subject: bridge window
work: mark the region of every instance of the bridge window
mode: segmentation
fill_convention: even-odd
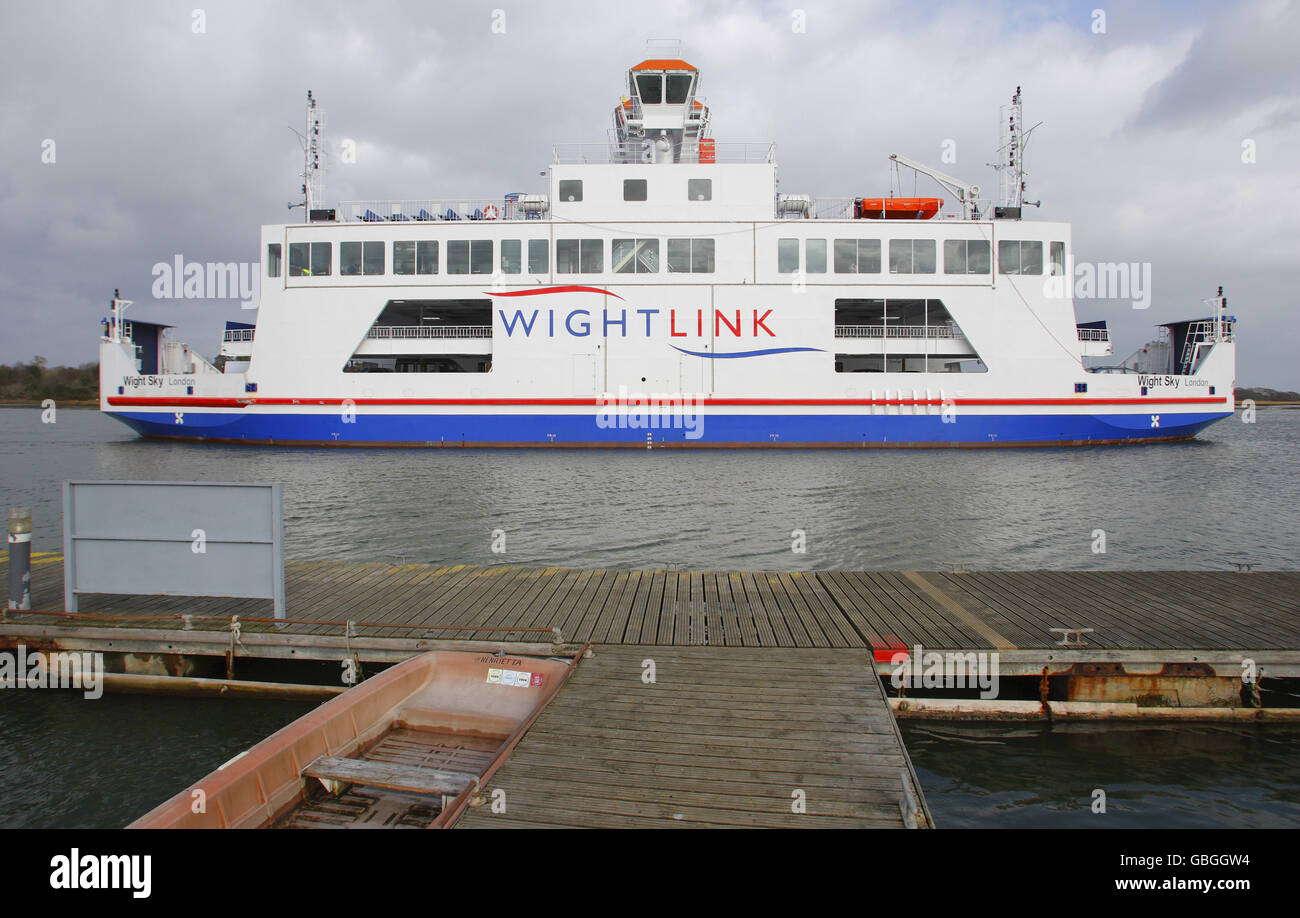
[[[944,242],[944,274],[990,274],[990,246],[987,240],[955,240],[951,239]]]
[[[807,274],[826,273],[827,269],[827,239],[806,239],[805,244],[805,269]]]
[[[799,270],[799,241],[795,239],[778,239],[778,273],[793,273]],[[672,269],[670,260],[670,271]]]
[[[272,278],[276,278],[280,277],[281,269],[281,244],[268,244],[267,249],[267,277]]]
[[[563,239],[556,241],[556,272],[561,274],[584,273],[603,273],[603,239]]]
[[[651,74],[638,74],[636,78],[638,93],[643,104],[660,104],[662,100],[662,75],[658,73]]]
[[[491,275],[493,268],[493,240],[449,240],[447,250],[447,274],[458,274]]]
[[[687,100],[693,77],[688,74],[669,74],[666,78],[667,85],[666,100],[668,104],[684,104]]]
[[[548,241],[544,239],[531,239],[528,244],[529,274],[546,274],[549,270],[549,248]]]
[[[520,274],[522,270],[522,248],[521,241],[516,239],[512,240],[501,240],[500,251],[500,266],[503,274]]]
[[[1042,242],[1000,240],[998,249],[999,273],[1006,275],[1041,275],[1043,267],[1042,250]]]
[[[712,179],[688,179],[688,199],[692,201],[708,201],[712,199]]]
[[[559,183],[559,196],[562,201],[571,202],[581,202],[583,199],[583,182],[580,180],[561,180]]]
[[[631,202],[642,202],[647,200],[647,180],[643,179],[625,179],[623,185],[623,200]]]
[[[614,273],[657,273],[659,269],[659,239],[615,239],[612,243],[612,263]]]
[[[892,239],[890,243],[890,274],[934,274],[936,270],[936,240]]]
[[[834,244],[834,272],[839,273],[881,273],[881,241],[877,239],[835,239]],[[891,241],[891,259],[893,249]]]
[[[713,273],[715,269],[715,241],[711,239],[669,239],[667,245],[668,269],[669,273]]]

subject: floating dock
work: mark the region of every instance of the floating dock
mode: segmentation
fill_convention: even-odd
[[[1300,572],[1160,571],[1013,572],[895,571],[738,572],[536,568],[529,567],[289,561],[285,570],[290,624],[272,622],[268,601],[151,596],[85,596],[78,615],[62,613],[62,561],[57,554],[36,554],[32,570],[32,613],[10,613],[0,625],[0,644],[116,653],[164,664],[171,675],[212,675],[182,671],[182,657],[230,657],[237,672],[239,659],[337,661],[344,651],[363,662],[392,663],[429,649],[481,648],[481,641],[519,649],[555,644],[861,649],[886,662],[895,650],[998,652],[1001,676],[1141,676],[1241,678],[1244,664],[1275,678],[1300,678]]]
[[[807,648],[631,646],[599,646],[581,661],[571,679],[523,737],[504,766],[483,788],[483,805],[467,811],[458,828],[654,827],[895,828],[933,825],[871,659],[859,652]]]

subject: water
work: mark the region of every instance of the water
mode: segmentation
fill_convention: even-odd
[[[62,480],[72,478],[283,482],[287,556],[302,559],[407,557],[411,561],[591,567],[628,567],[676,561],[697,569],[941,569],[946,560],[988,569],[1225,569],[1227,560],[1244,558],[1274,569],[1296,569],[1300,514],[1300,410],[1260,409],[1255,425],[1225,419],[1190,443],[1147,446],[985,451],[625,451],[277,449],[147,442],[98,412],[63,410],[54,425],[41,424],[39,410],[0,409],[0,493],[9,504],[35,508],[35,550],[60,550]],[[506,530],[506,554],[491,553],[492,530]],[[792,553],[792,533],[806,532],[807,553]],[[1097,529],[1105,531],[1106,553],[1092,551]]]
[[[1117,828],[1298,828],[1300,817],[1300,726],[1075,724],[1035,725],[945,723],[901,721],[903,736],[937,825],[943,828],[988,827]],[[1092,811],[1096,788],[1105,792],[1106,813]]]
[[[256,700],[228,700],[109,694],[90,702],[79,693],[13,689],[0,694],[0,829],[35,827],[84,828],[114,828],[124,826],[276,730],[313,708],[314,703]]]
[[[525,451],[264,449],[146,442],[96,411],[61,410],[54,425],[42,424],[38,409],[0,409],[0,494],[7,505],[34,508],[37,551],[60,551],[63,479],[282,481],[288,557],[618,567],[674,562],[705,569],[940,568],[945,560],[998,569],[1224,569],[1229,559],[1253,560],[1268,568],[1297,569],[1300,411],[1262,408],[1253,426],[1226,419],[1192,443],[1118,448],[975,451]],[[903,724],[935,820],[942,826],[1300,826],[1300,730],[1282,726],[1002,726]],[[108,696],[91,704],[74,695],[18,691],[0,694],[0,826],[114,826],[126,823],[310,707],[287,703]],[[1088,805],[1097,786],[1109,794],[1109,814],[1094,817]],[[505,555],[489,550],[495,528],[507,531]],[[791,553],[791,533],[806,531],[807,553]],[[1092,552],[1097,529],[1105,530],[1106,553]]]

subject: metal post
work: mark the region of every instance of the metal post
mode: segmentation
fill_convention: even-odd
[[[30,570],[32,527],[32,516],[30,508],[11,508],[8,521],[8,610],[31,610],[30,579]]]

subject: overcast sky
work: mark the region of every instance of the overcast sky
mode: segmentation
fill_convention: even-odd
[[[1108,319],[1120,358],[1150,338],[1156,323],[1205,314],[1201,300],[1223,283],[1239,325],[1238,383],[1299,389],[1296,270],[1300,248],[1300,4],[1287,2],[1025,3],[672,2],[645,4],[495,0],[487,2],[72,3],[51,1],[0,8],[0,160],[0,363],[46,356],[52,364],[94,361],[99,323],[115,286],[136,303],[131,316],[179,325],[180,336],[211,357],[225,319],[249,320],[236,301],[152,300],[152,266],[179,256],[198,262],[256,261],[259,224],[286,221],[300,181],[301,151],[288,126],[300,127],[307,88],[323,101],[331,150],[326,198],[432,198],[540,191],[553,142],[603,141],[629,66],[642,58],[646,38],[681,38],[687,60],[699,68],[717,139],[776,141],[782,192],[834,196],[879,195],[891,187],[888,153],[899,152],[993,189],[998,107],[1022,85],[1027,126],[1042,121],[1029,146],[1028,199],[1044,201],[1028,218],[1070,221],[1079,261],[1151,263],[1152,306],[1137,312],[1127,300],[1081,300],[1079,320]],[[340,163],[336,146],[346,137],[357,142],[357,163]],[[940,161],[946,140],[955,141],[956,163]],[[1256,161],[1242,162],[1248,139]]]

